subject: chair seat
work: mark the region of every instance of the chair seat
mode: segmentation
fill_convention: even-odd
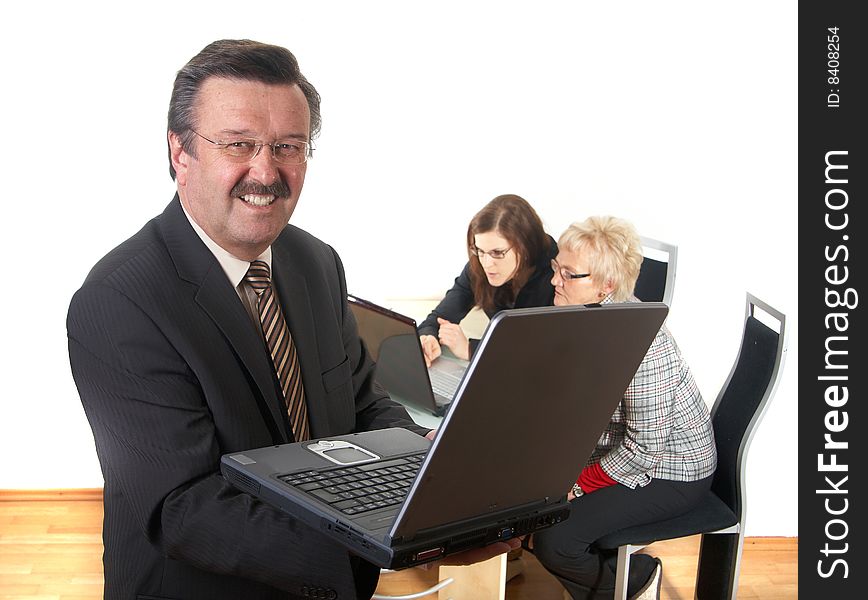
[[[657,541],[694,535],[731,527],[737,523],[738,519],[731,509],[713,492],[708,492],[706,496],[697,507],[687,513],[671,519],[623,529],[604,536],[594,543],[597,548],[611,550],[627,544],[638,545],[648,544]]]

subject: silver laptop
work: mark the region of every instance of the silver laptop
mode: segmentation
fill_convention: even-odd
[[[418,334],[416,322],[411,318],[355,296],[348,295],[348,304],[357,322],[359,334],[364,341],[376,364],[375,378],[389,393],[393,399],[414,408],[439,416],[443,415],[451,402],[467,368],[468,362],[443,354],[427,368]]]
[[[586,461],[669,311],[663,303],[628,303],[599,306],[548,307],[502,311],[490,321],[433,443],[404,429],[388,429],[275,446],[223,455],[220,469],[231,484],[279,508],[346,546],[350,551],[381,567],[399,569],[441,558],[446,555],[555,525],[569,516],[566,495]]]

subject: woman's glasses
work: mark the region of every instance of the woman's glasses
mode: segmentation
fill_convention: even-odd
[[[563,280],[571,280],[585,278],[590,276],[590,273],[584,273],[580,274],[574,273],[570,271],[565,267],[560,266],[558,262],[554,258],[551,261],[551,267],[554,272],[559,274]]]
[[[494,249],[490,251],[485,251],[481,249],[474,246],[470,246],[470,252],[475,255],[481,261],[485,255],[489,255],[492,259],[499,260],[503,259],[512,248],[500,249]]]

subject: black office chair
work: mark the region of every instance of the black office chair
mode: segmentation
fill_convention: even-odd
[[[747,293],[743,337],[737,359],[713,406],[711,413],[718,455],[718,464],[710,492],[700,505],[684,515],[664,521],[625,529],[605,536],[595,543],[596,547],[606,550],[618,549],[615,600],[626,600],[630,555],[656,541],[702,534],[695,595],[696,599],[736,599],[744,535],[746,494],[745,485],[745,469],[748,450],[754,433],[776,389],[786,352],[785,315]],[[775,322],[776,329],[760,321],[754,314],[758,307]]]
[[[644,256],[639,275],[634,290],[634,295],[640,300],[647,302],[663,302],[671,308],[674,289],[676,268],[677,264],[677,246],[642,236],[641,241]]]

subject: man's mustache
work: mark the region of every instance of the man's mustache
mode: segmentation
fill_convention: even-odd
[[[238,197],[249,194],[262,195],[272,195],[276,197],[284,198],[290,196],[290,189],[282,180],[278,180],[267,186],[254,181],[243,181],[234,186],[231,192],[231,197]]]

